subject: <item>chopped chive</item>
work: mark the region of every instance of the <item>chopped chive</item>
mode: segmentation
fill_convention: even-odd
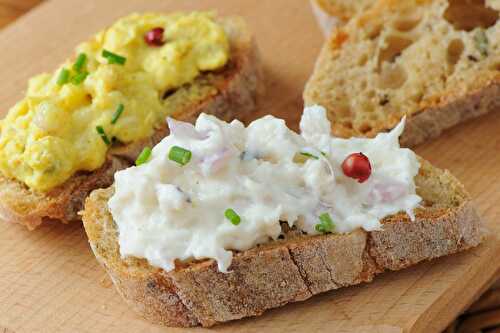
[[[227,219],[234,225],[239,225],[241,221],[241,219],[240,217],[233,209],[229,208],[228,210],[227,208],[224,214]]]
[[[86,63],[87,57],[85,53],[80,53],[77,58],[74,64],[73,65],[73,70],[79,73],[81,72]]]
[[[102,52],[102,56],[108,60],[108,64],[115,64],[124,65],[126,61],[126,58],[122,56],[116,54],[106,50],[103,50]]]
[[[105,132],[102,126],[96,126],[96,130],[99,135],[106,145],[110,145],[111,143],[111,142]]]
[[[327,154],[324,152],[322,151],[320,152],[323,157],[327,157]]]
[[[306,152],[299,152],[294,155],[293,160],[294,163],[303,164],[309,159],[319,159],[319,157],[310,153]]]
[[[83,72],[78,73],[71,78],[71,82],[75,85],[78,85],[82,83],[86,78],[89,74],[89,73],[85,71]]]
[[[174,146],[170,149],[168,157],[169,159],[178,163],[182,165],[186,165],[190,160],[192,155],[191,151],[190,151],[178,146]]]
[[[57,80],[57,84],[61,86],[65,84],[69,81],[70,73],[66,68],[62,68],[60,72],[59,73]]]
[[[325,233],[326,231],[325,232],[324,228],[322,224],[316,224],[315,226],[315,230],[320,233]]]
[[[308,158],[317,159],[319,159],[319,157],[314,155],[310,153],[304,152],[300,152],[299,154]]]
[[[112,117],[111,124],[115,125],[117,121],[123,112],[124,110],[124,106],[123,104],[119,104],[115,112]]]
[[[474,36],[474,41],[476,45],[476,47],[480,53],[484,57],[488,56],[488,39],[486,34],[484,30],[477,30],[477,31]]]
[[[136,160],[135,164],[138,166],[144,164],[149,161],[150,158],[152,153],[152,149],[149,147],[145,147],[140,154]]]
[[[334,228],[334,224],[329,213],[324,213],[319,216],[320,223],[315,226],[315,230],[321,233],[333,232]]]

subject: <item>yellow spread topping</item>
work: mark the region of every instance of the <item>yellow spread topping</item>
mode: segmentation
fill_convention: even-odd
[[[0,121],[0,170],[6,177],[18,179],[34,190],[46,191],[64,182],[79,170],[95,170],[104,163],[107,151],[114,140],[125,143],[148,137],[173,109],[166,107],[167,100],[161,98],[164,94],[194,80],[203,71],[215,70],[224,66],[229,59],[229,43],[223,28],[215,22],[213,13],[195,13],[164,15],[156,14],[134,14],[121,19],[108,29],[97,34],[93,39],[78,46],[75,58],[67,61],[52,74],[41,74],[30,79],[25,98],[12,107],[4,120]],[[163,28],[163,45],[148,45],[144,36],[154,28]]]

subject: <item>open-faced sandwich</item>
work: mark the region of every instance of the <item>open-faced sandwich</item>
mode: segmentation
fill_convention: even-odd
[[[400,147],[398,139],[404,128],[404,119],[392,131],[369,138],[342,139],[333,137],[325,109],[315,106],[305,109],[300,125],[301,135],[288,129],[283,120],[268,116],[254,121],[247,127],[237,120],[227,123],[207,114],[200,115],[195,126],[169,118],[170,135],[152,149],[145,149],[136,166],[117,172],[113,186],[93,192],[86,200],[83,221],[94,254],[110,275],[118,291],[132,307],[150,321],[172,326],[208,326],[240,318],[262,314],[265,310],[308,298],[321,292],[369,281],[384,270],[399,270],[419,262],[461,251],[478,245],[482,238],[479,218],[464,188],[449,172],[437,169],[408,149]]]
[[[367,9],[356,13],[346,24],[337,26],[325,43],[304,92],[304,100],[307,105],[322,104],[328,111],[328,117],[332,121],[334,134],[341,137],[362,136],[373,137],[378,133],[392,129],[406,116],[406,126],[401,138],[402,146],[412,146],[439,135],[443,130],[474,117],[500,109],[500,1],[452,0],[378,0],[371,2]],[[332,3],[345,4],[342,0],[328,0]]]
[[[241,117],[255,108],[257,96],[262,92],[261,73],[256,45],[245,23],[238,17],[221,18],[212,13],[195,12],[166,15],[150,13],[146,14],[134,14],[121,19],[86,42],[78,46],[74,57],[64,63],[54,73],[38,75],[30,80],[25,97],[13,107],[0,123],[0,219],[24,224],[32,230],[45,220],[54,219],[66,222],[81,219],[77,213],[83,208],[83,202],[90,191],[112,185],[114,171],[131,166],[144,147],[154,145],[169,132],[164,120],[166,116],[193,122],[201,112],[214,114],[228,120],[236,116]]]

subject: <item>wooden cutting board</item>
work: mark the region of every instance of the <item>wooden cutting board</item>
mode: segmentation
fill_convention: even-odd
[[[417,152],[440,167],[449,169],[463,181],[473,196],[490,232],[488,240],[477,249],[420,265],[404,271],[385,273],[372,283],[320,295],[307,301],[271,311],[258,318],[247,319],[209,329],[170,329],[149,324],[130,311],[114,290],[110,281],[94,259],[81,226],[50,224],[30,233],[18,225],[0,224],[0,331],[7,332],[265,332],[437,332],[443,329],[487,287],[500,267],[500,241],[497,237],[500,231],[500,111],[447,131],[440,139],[418,148]],[[192,9],[216,9],[222,14],[236,14],[245,17],[256,34],[265,65],[268,93],[263,107],[254,117],[270,113],[286,118],[289,125],[296,129],[302,108],[301,91],[310,73],[322,42],[322,37],[311,13],[308,2],[304,0],[275,0],[269,1],[235,0],[148,0],[99,1],[95,0],[54,0],[45,3],[0,33],[0,108],[2,114],[20,98],[26,86],[26,79],[39,72],[51,70],[69,55],[76,44],[120,17],[134,11]]]

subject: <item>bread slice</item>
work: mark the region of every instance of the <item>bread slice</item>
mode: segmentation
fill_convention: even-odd
[[[326,107],[333,125],[333,133],[341,137],[361,136],[372,137],[378,133],[392,129],[405,114],[407,118],[405,131],[400,139],[403,146],[412,146],[439,135],[443,130],[469,119],[500,108],[500,22],[499,18],[500,2],[486,1],[495,8],[485,6],[478,0],[410,0],[406,1],[388,0],[378,0],[369,9],[354,16],[346,25],[336,28],[328,41],[324,44],[312,75],[307,83],[304,93],[306,105],[319,104]]]
[[[284,238],[246,251],[235,253],[228,273],[219,272],[215,260],[205,260],[176,263],[176,269],[170,272],[150,266],[145,259],[120,257],[117,228],[107,207],[108,200],[114,192],[113,187],[95,191],[87,199],[83,217],[84,226],[93,252],[111,277],[118,291],[131,307],[149,321],[170,326],[208,326],[240,318],[259,315],[268,309],[282,306],[290,302],[301,301],[321,292],[370,281],[378,274],[386,270],[399,270],[417,263],[471,248],[479,244],[483,234],[479,218],[468,195],[461,184],[447,171],[442,171],[421,160],[421,167],[416,179],[417,193],[424,199],[423,206],[416,209],[416,218],[413,222],[404,212],[383,219],[383,231],[366,232],[360,229],[352,233],[307,236],[283,223]]]
[[[230,44],[230,60],[224,68],[215,72],[207,72],[196,78],[192,84],[181,87],[166,98],[166,106],[172,110],[172,116],[180,120],[194,122],[201,112],[213,114],[222,119],[230,120],[235,117],[241,118],[255,109],[258,97],[263,93],[262,71],[257,47],[254,39],[244,21],[236,17],[221,18],[221,23],[227,33]],[[33,230],[45,220],[55,219],[65,223],[80,220],[78,213],[83,208],[84,200],[92,190],[110,186],[113,181],[113,176],[116,171],[131,166],[144,146],[153,146],[168,134],[168,127],[164,124],[157,128],[153,137],[137,142],[112,148],[108,154],[107,162],[99,169],[92,172],[80,172],[61,185],[45,193],[38,192],[15,180],[8,179],[0,174],[0,219],[23,224]]]

